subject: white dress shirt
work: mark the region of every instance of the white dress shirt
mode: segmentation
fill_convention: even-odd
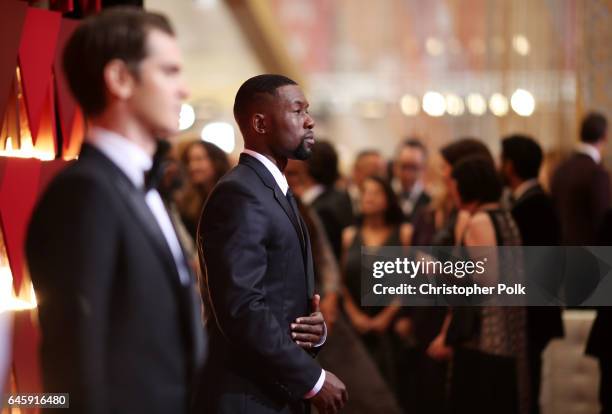
[[[512,193],[515,202],[519,200],[522,195],[523,195],[529,190],[534,187],[538,185],[539,183],[537,178],[533,178],[525,181],[515,188]]]
[[[253,157],[262,163],[274,178],[277,184],[285,196],[286,196],[289,187],[286,178],[277,166],[277,165],[263,155],[255,151],[244,148],[243,153]],[[314,397],[321,389],[325,381],[325,370],[322,369],[319,379],[314,386],[303,398],[307,399]],[[325,342],[327,335],[326,325],[324,325],[324,334],[322,340],[314,346],[317,347],[322,346]]]
[[[579,142],[576,147],[576,151],[583,154],[587,155],[592,158],[595,162],[597,164],[601,163],[601,155],[598,149],[594,146],[587,143],[581,142]]]
[[[95,126],[88,133],[86,141],[104,154],[120,169],[137,188],[144,188],[144,175],[152,166],[152,158],[140,147],[119,134]],[[149,189],[145,196],[146,203],[153,214],[162,232],[171,252],[180,278],[180,282],[184,285],[191,283],[191,278],[183,252],[170,218],[157,189]]]

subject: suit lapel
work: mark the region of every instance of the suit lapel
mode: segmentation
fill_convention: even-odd
[[[304,255],[305,270],[307,286],[307,296],[309,300],[314,294],[315,287],[314,284],[314,268],[312,252],[312,248],[309,235],[306,224],[300,216],[300,220],[302,224],[302,228],[304,229],[305,244]]]
[[[269,187],[273,192],[275,200],[278,202],[291,222],[296,232],[297,237],[304,252],[305,247],[303,242],[299,225],[294,216],[292,209],[286,196],[281,191],[272,175],[262,163],[250,155],[242,154],[240,157],[240,163],[245,165],[253,169],[267,187]]]
[[[538,194],[543,193],[543,190],[539,183],[530,188],[526,191],[516,200],[514,205],[517,206],[523,203],[528,199]]]
[[[167,273],[171,278],[174,285],[180,280],[174,259],[166,240],[153,214],[145,200],[144,194],[130,186],[121,180],[117,180],[116,185],[125,200],[130,206],[130,210],[148,236],[149,239],[166,266]]]
[[[148,236],[147,238],[157,252],[167,269],[166,273],[171,279],[172,285],[176,287],[180,286],[178,272],[172,254],[164,236],[153,214],[145,200],[144,193],[136,188],[128,178],[115,164],[96,149],[88,145],[84,145],[81,154],[82,156],[89,157],[100,163],[112,174],[112,181],[115,187],[121,195],[122,199],[128,204],[130,212],[141,226]]]
[[[144,193],[136,188],[128,178],[115,164],[96,149],[88,144],[84,144],[81,154],[85,158],[90,158],[96,162],[101,163],[103,167],[111,173],[113,184],[129,207],[130,212],[147,235],[149,241],[166,268],[165,273],[178,298],[179,307],[189,322],[187,328],[191,343],[191,350],[194,369],[203,362],[205,354],[205,337],[200,315],[201,310],[198,304],[197,292],[191,284],[184,286],[180,284],[180,279],[173,255],[154,215],[146,202]],[[193,275],[190,268],[188,267],[193,282]],[[186,260],[185,253],[183,249],[183,255]],[[169,214],[173,226],[172,218]]]

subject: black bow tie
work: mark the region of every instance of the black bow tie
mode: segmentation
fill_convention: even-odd
[[[151,169],[144,172],[144,191],[146,192],[151,189],[157,189],[159,184],[160,183],[164,173],[166,162],[166,157],[171,147],[170,143],[162,140],[158,142],[156,151],[153,157]]]

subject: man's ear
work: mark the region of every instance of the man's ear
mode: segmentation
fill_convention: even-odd
[[[265,134],[267,131],[268,123],[266,118],[264,114],[258,113],[257,113],[252,116],[252,122],[253,128],[257,133],[261,134]]]
[[[135,79],[133,74],[128,68],[124,61],[118,59],[114,59],[109,62],[106,65],[103,72],[104,80],[108,91],[110,95],[122,100],[128,99],[132,95],[135,83]]]

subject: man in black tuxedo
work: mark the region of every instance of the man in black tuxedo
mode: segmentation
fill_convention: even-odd
[[[580,141],[574,153],[558,167],[552,178],[551,191],[561,224],[561,242],[565,245],[592,245],[597,244],[599,230],[606,212],[610,205],[610,180],[608,172],[601,164],[602,153],[607,142],[607,121],[603,115],[596,113],[590,113],[583,121],[581,126]]]
[[[556,246],[559,242],[559,225],[551,198],[543,189],[537,180],[543,157],[542,150],[535,140],[530,137],[522,135],[513,135],[502,139],[501,170],[505,182],[511,190],[511,213],[518,226],[524,246]],[[528,307],[527,312],[527,322],[528,354],[531,376],[531,413],[538,413],[542,363],[541,355],[551,339],[563,336],[563,328],[560,307]],[[544,281],[543,285],[553,291],[557,287],[555,282],[550,286],[550,281]],[[536,256],[542,252],[534,252]],[[526,254],[532,253],[526,250]]]
[[[115,8],[84,21],[70,38],[63,55],[64,68],[72,91],[86,116],[89,127],[79,158],[53,180],[35,208],[27,236],[27,258],[37,297],[42,338],[41,351],[45,392],[69,393],[70,408],[58,412],[91,413],[187,413],[191,404],[193,384],[204,358],[205,336],[196,284],[159,193],[145,183],[145,173],[151,166],[158,139],[177,131],[181,101],[188,96],[181,75],[182,58],[172,28],[164,16],[132,8]]]
[[[393,164],[393,173],[392,186],[398,197],[399,202],[407,222],[414,223],[420,212],[424,210],[431,202],[431,198],[424,188],[423,177],[427,164],[427,152],[426,148],[421,141],[415,138],[410,138],[402,142],[398,148],[397,152],[397,156]]]
[[[314,294],[313,262],[307,229],[297,210],[296,203],[283,174],[288,159],[307,159],[314,143],[314,122],[308,112],[308,104],[300,88],[294,81],[279,75],[260,75],[247,80],[238,90],[234,105],[234,115],[245,141],[245,148],[238,165],[222,178],[211,193],[203,211],[199,226],[198,244],[203,274],[205,278],[212,317],[208,324],[210,339],[210,363],[206,368],[202,386],[201,413],[304,413],[310,410],[309,400],[323,413],[335,413],[344,405],[347,395],[344,384],[330,372],[325,372],[313,358],[316,348],[325,340],[325,324],[318,308],[319,296]]]

